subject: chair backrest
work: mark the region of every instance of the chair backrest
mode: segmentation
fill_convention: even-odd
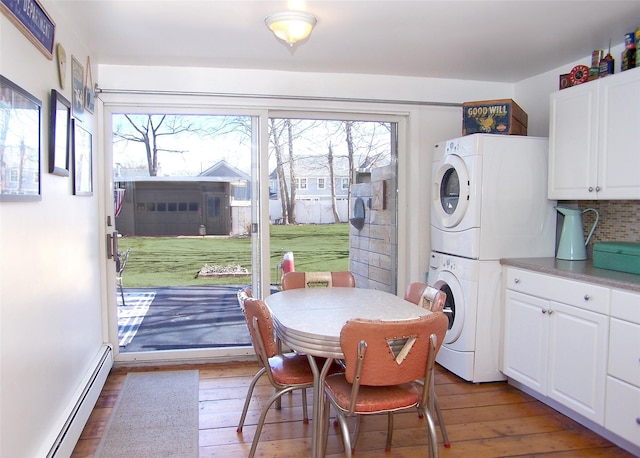
[[[424,292],[427,287],[427,284],[419,282],[412,282],[407,288],[405,294],[404,299],[417,305],[419,305],[422,298]]]
[[[238,290],[237,295],[238,302],[239,304],[241,309],[244,310],[244,303],[245,299],[254,297],[253,296],[251,287],[245,287],[245,288]]]
[[[404,299],[415,304],[425,308],[433,312],[442,311],[446,302],[446,293],[436,288],[431,287],[422,282],[414,282],[409,285],[405,294]]]
[[[286,273],[282,276],[282,289],[285,290],[314,287],[355,287],[355,279],[352,273],[348,271],[324,272],[309,272],[295,271]]]
[[[345,374],[347,381],[353,384],[356,379],[359,385],[388,386],[406,383],[427,377],[446,333],[449,320],[441,311],[410,320],[387,321],[358,319],[349,320],[342,328],[340,339],[346,365]],[[432,344],[431,335],[436,336]]]
[[[422,298],[422,306],[426,308],[433,312],[439,312],[443,311],[446,302],[447,296],[445,292],[439,289],[431,287],[427,287],[424,292]]]
[[[266,304],[261,300],[250,297],[244,298],[244,306],[243,311],[251,337],[254,349],[264,365],[268,368],[268,363],[267,359],[273,357],[278,353],[274,333],[274,328],[272,318],[269,310]]]

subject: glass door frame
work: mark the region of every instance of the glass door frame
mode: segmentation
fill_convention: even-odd
[[[396,212],[397,237],[396,270],[396,284],[402,284],[406,275],[406,267],[399,260],[407,250],[404,234],[406,229],[401,222],[405,221],[407,201],[406,194],[400,191],[407,173],[405,160],[400,160],[406,148],[403,141],[408,131],[410,110],[402,106],[398,111],[390,110],[388,105],[372,104],[357,104],[345,107],[343,103],[319,102],[292,102],[286,99],[272,98],[240,101],[236,98],[212,97],[201,95],[191,95],[128,93],[109,93],[100,95],[101,102],[99,113],[102,117],[102,160],[104,199],[102,215],[106,215],[102,229],[106,238],[114,229],[112,157],[112,114],[125,112],[138,113],[170,112],[176,114],[242,115],[252,117],[251,165],[252,211],[252,265],[261,267],[253,272],[252,288],[256,297],[264,297],[270,293],[269,178],[268,159],[269,152],[268,121],[270,116],[315,119],[333,119],[363,121],[384,121],[397,123],[396,158],[398,204]],[[227,360],[252,359],[254,355],[252,347],[238,347],[214,349],[170,350],[140,353],[119,353],[117,345],[117,312],[115,270],[111,259],[107,259],[106,266],[103,315],[106,325],[104,334],[114,347],[115,361],[125,363],[150,363],[162,361],[187,361],[191,362],[203,360],[221,362]]]
[[[112,115],[116,113],[164,113],[194,115],[222,115],[251,117],[252,134],[251,143],[251,185],[252,227],[263,218],[264,212],[261,193],[268,195],[268,180],[257,174],[268,176],[268,171],[261,171],[259,166],[268,153],[268,138],[262,131],[266,132],[267,111],[213,103],[208,98],[187,96],[163,96],[140,94],[111,94],[100,97],[103,101],[102,116],[102,162],[104,189],[105,238],[110,239],[107,252],[114,250],[112,241],[115,224],[113,201],[114,184],[113,179]],[[245,359],[252,359],[256,355],[251,347],[194,348],[187,350],[171,350],[140,352],[120,352],[118,347],[117,304],[114,259],[106,259],[105,292],[103,296],[103,316],[107,324],[105,334],[113,348],[115,360],[122,363],[149,363],[161,361],[184,361],[213,360],[217,361]],[[261,286],[269,281],[269,257],[260,255],[269,244],[268,223],[268,198],[267,201],[267,213],[266,236],[261,229],[264,224],[257,224],[258,231],[251,234],[252,271],[252,288],[256,295],[261,294]],[[267,183],[266,189],[261,183]]]

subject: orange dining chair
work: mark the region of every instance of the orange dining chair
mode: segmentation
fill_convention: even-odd
[[[393,429],[393,413],[418,407],[426,417],[429,437],[430,456],[437,457],[438,453],[436,430],[429,407],[429,401],[435,356],[447,330],[448,319],[441,311],[410,320],[387,321],[358,319],[349,320],[342,328],[340,342],[346,365],[346,372],[327,376],[324,386],[326,396],[325,419],[326,423],[330,404],[335,408],[341,429],[346,456],[350,458],[353,452],[352,442],[347,422],[347,417],[386,413],[388,417],[386,451],[390,451]],[[357,439],[359,421],[356,421],[353,442]],[[415,380],[426,380],[423,384]]]
[[[446,293],[436,288],[431,287],[421,282],[413,282],[408,287],[404,299],[415,304],[425,308],[433,312],[439,312],[443,311],[446,300]],[[451,446],[446,429],[437,395],[435,391],[435,379],[431,378],[434,384],[432,388],[431,398],[433,405],[442,434],[445,448],[449,448]]]
[[[253,296],[251,287],[245,287],[245,288],[238,290],[237,295],[238,302],[240,306],[240,307],[244,312],[244,301],[248,298],[252,298]]]
[[[348,271],[324,272],[308,272],[294,271],[283,274],[281,285],[283,290],[288,290],[300,288],[319,287],[325,286],[328,287],[355,287],[355,279],[352,273]]]
[[[424,283],[418,282],[412,282],[407,288],[404,299],[417,305],[419,305],[432,311],[442,311],[446,301],[446,293],[438,289],[429,286]]]
[[[420,302],[422,299],[423,294],[428,285],[424,283],[418,282],[413,282],[408,286],[404,296],[404,299],[417,305],[420,305]]]
[[[255,375],[250,383],[238,427],[237,432],[242,433],[244,423],[255,385],[260,378],[266,374],[271,384],[277,391],[264,403],[252,444],[249,455],[250,458],[254,456],[262,429],[270,406],[284,394],[298,389],[302,390],[302,402],[304,423],[308,423],[308,418],[306,388],[313,388],[314,377],[307,356],[293,353],[278,354],[274,334],[274,328],[270,312],[266,304],[261,300],[250,297],[245,297],[243,303],[243,310],[257,357],[262,367]],[[335,364],[328,372],[333,373],[342,368]],[[324,364],[321,360],[318,364]]]

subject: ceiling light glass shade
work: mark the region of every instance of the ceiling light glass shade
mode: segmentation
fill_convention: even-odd
[[[275,13],[265,18],[265,23],[270,30],[274,33],[276,37],[284,41],[287,45],[292,46],[297,42],[306,39],[310,34],[317,21],[315,17],[310,14],[302,12],[292,11],[290,12]]]

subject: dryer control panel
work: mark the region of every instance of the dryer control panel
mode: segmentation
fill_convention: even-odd
[[[430,271],[444,270],[452,272],[456,272],[458,269],[458,265],[455,258],[450,256],[435,252],[432,252],[430,262]]]

